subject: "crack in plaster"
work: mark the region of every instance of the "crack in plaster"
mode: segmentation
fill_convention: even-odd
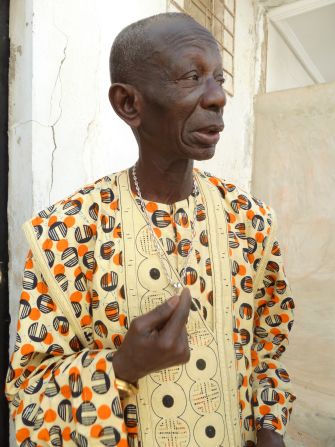
[[[98,77],[100,69],[101,53],[101,31],[99,31],[98,46],[99,51],[98,51],[96,68],[95,71],[95,86],[96,90],[95,97],[96,98],[94,114],[92,118],[88,123],[86,127],[86,136],[83,143],[83,158],[88,161],[86,172],[86,176],[87,180],[91,178],[93,173],[92,172],[93,161],[91,158],[92,154],[88,145],[91,136],[91,132],[94,128],[94,125],[98,115],[99,110],[100,112],[99,99],[98,101],[99,95],[98,88],[99,84]]]
[[[66,38],[65,45],[63,49],[63,56],[60,62],[57,74],[53,88],[51,96],[50,105],[51,106],[50,110],[50,114],[53,107],[53,100],[56,88],[59,82],[60,86],[60,95],[58,103],[59,113],[56,119],[53,124],[49,125],[51,129],[52,134],[53,148],[51,155],[51,179],[49,193],[49,202],[51,202],[51,194],[54,182],[54,165],[55,153],[58,147],[57,145],[55,127],[61,118],[62,114],[62,105],[61,107],[62,99],[62,87],[61,74],[62,68],[67,56],[67,50],[69,38],[58,26],[54,23],[55,28]]]
[[[50,125],[42,123],[36,120],[30,119],[32,120],[22,121],[24,122],[19,122],[13,125],[9,128],[10,131],[16,129],[21,126],[23,126],[30,123],[34,123],[40,125],[40,126],[49,128],[50,126]]]
[[[93,117],[89,122],[87,125],[86,130],[86,136],[83,145],[83,149],[84,147],[83,154],[85,158],[86,152],[86,148],[90,138],[91,131],[94,127],[95,122],[97,117],[97,108],[96,110]],[[86,168],[86,174],[87,178],[90,178],[92,173],[92,169],[89,169],[89,173],[87,169]],[[92,166],[89,167],[92,168]]]
[[[55,132],[55,124],[50,126],[52,133],[52,138],[54,147],[53,148],[51,155],[51,178],[49,194],[49,204],[51,201],[51,194],[53,186],[54,178],[54,161],[55,151],[57,150],[57,146]]]
[[[63,50],[63,55],[59,65],[58,71],[52,91],[50,103],[50,107],[49,122],[51,117],[52,103],[53,105],[55,91],[58,83],[60,83],[61,90],[60,97],[58,103],[59,112],[57,117],[52,124],[46,124],[33,119],[17,123],[11,126],[10,129],[11,130],[17,129],[19,127],[30,123],[34,123],[44,127],[50,128],[51,132],[53,147],[51,155],[51,179],[49,193],[49,204],[51,201],[51,194],[53,186],[54,180],[54,165],[55,153],[58,148],[56,139],[56,135],[55,128],[61,118],[62,114],[62,89],[61,74],[62,68],[67,56],[67,50],[69,38],[64,32],[57,27],[54,22],[55,28],[61,33],[62,33],[66,40]]]

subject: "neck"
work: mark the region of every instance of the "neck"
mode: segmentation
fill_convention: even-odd
[[[141,154],[136,164],[136,173],[141,193],[144,199],[161,203],[170,204],[187,198],[191,193],[193,189],[193,160],[175,160],[164,161],[147,158]],[[131,167],[130,174],[131,189],[136,193],[136,188],[134,183]]]

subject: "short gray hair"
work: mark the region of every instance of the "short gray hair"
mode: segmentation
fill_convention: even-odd
[[[158,14],[138,21],[131,24],[125,28],[118,34],[113,43],[110,54],[109,64],[111,83],[128,83],[136,86],[138,79],[138,74],[139,70],[146,71],[145,62],[150,56],[154,50],[154,43],[150,38],[150,27],[154,24],[161,22],[162,24],[172,20],[195,21],[191,16],[183,13],[170,12]]]

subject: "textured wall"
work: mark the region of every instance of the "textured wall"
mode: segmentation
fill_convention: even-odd
[[[335,445],[335,394],[334,390],[335,370],[335,312],[333,286],[335,266],[335,170],[335,83],[326,84],[261,95],[255,101],[255,154],[252,187],[254,194],[269,202],[276,210],[280,227],[280,232],[286,263],[286,268],[296,302],[296,319],[291,338],[291,344],[286,357],[286,361],[295,383],[297,399],[289,432],[291,440],[288,446],[301,447],[330,447]]]

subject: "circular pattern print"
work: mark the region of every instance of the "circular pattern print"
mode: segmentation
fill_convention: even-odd
[[[213,380],[206,380],[208,381],[195,382],[192,386],[190,390],[190,401],[193,408],[199,415],[204,415],[215,412],[218,408],[220,404],[221,399],[221,395],[219,385]]]
[[[203,346],[201,347],[194,347],[191,352],[191,356],[189,361],[186,365],[186,370],[189,376],[192,380],[199,381],[203,381],[210,378],[214,376],[216,372],[217,362],[214,351],[209,347]]]
[[[201,447],[217,447],[223,445],[225,434],[225,425],[223,419],[220,414],[216,413],[212,413],[214,414],[207,415],[200,418],[195,425],[194,430],[194,436],[198,446]]]
[[[173,382],[169,382],[157,387],[153,392],[151,398],[151,402],[152,408],[158,417],[169,418],[173,418],[177,416],[181,416],[185,410],[187,401],[186,400],[186,396],[181,386]]]
[[[163,418],[158,424],[157,423],[155,432],[157,445],[159,447],[187,447],[189,443],[190,437],[190,432],[189,427],[186,422],[179,418],[175,418],[167,419]]]

